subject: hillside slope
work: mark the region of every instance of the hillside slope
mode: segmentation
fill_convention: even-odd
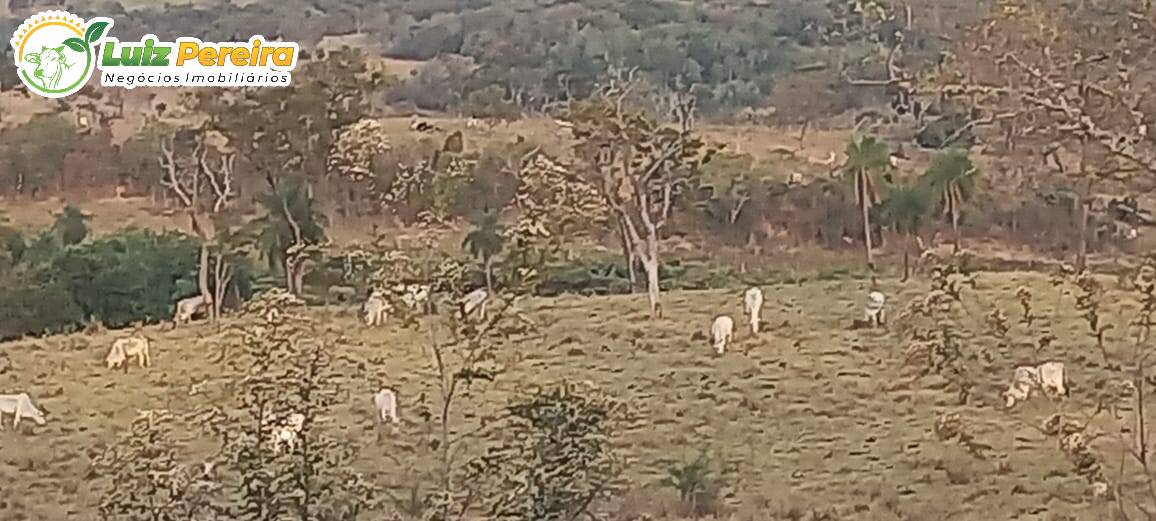
[[[831,281],[767,287],[763,318],[769,329],[756,337],[740,327],[733,350],[714,359],[701,334],[716,313],[730,313],[741,326],[741,291],[681,292],[665,296],[666,318],[646,322],[644,296],[532,299],[523,307],[542,327],[541,333],[503,347],[500,356],[511,368],[490,387],[469,390],[461,407],[460,432],[505,404],[517,389],[563,381],[588,382],[627,401],[636,419],[623,435],[631,492],[610,507],[618,520],[645,513],[660,519],[675,517],[673,493],[656,485],[668,466],[707,453],[722,480],[725,508],[745,519],[796,519],[799,512],[834,509],[838,519],[1056,519],[1105,519],[1106,506],[1085,497],[1086,485],[1055,445],[1034,427],[1056,408],[1042,398],[1005,413],[998,397],[1016,364],[1054,359],[1067,362],[1073,390],[1066,412],[1092,410],[1103,382],[1120,376],[1102,369],[1068,297],[1038,274],[984,274],[978,276],[978,290],[964,294],[960,349],[981,368],[968,406],[936,375],[903,387],[910,370],[902,367],[904,347],[895,331],[847,330],[866,289],[859,281]],[[0,345],[12,366],[0,375],[0,392],[27,391],[51,413],[47,426],[0,433],[1,519],[9,520],[92,519],[104,482],[88,474],[92,456],[124,434],[138,409],[167,408],[179,413],[222,401],[224,388],[211,384],[204,398],[190,398],[189,383],[217,378],[219,371],[209,360],[229,334],[206,324],[175,330],[148,329],[155,343],[154,368],[123,373],[103,369],[102,358],[116,332],[55,337]],[[431,322],[414,331],[392,324],[373,332],[359,324],[352,310],[332,308],[310,311],[326,327],[350,338],[341,353],[357,359],[385,357],[387,373],[399,390],[402,427],[396,432],[376,433],[368,385],[350,379],[347,403],[322,427],[362,449],[358,466],[379,483],[400,487],[414,479],[405,469],[426,466],[417,454],[427,432],[414,411],[418,395],[434,393],[432,366],[425,349]],[[1019,316],[1014,290],[1022,284],[1034,289],[1036,314],[1045,318],[1030,328],[1013,324],[1007,343],[985,333],[982,316],[996,305],[1012,317]],[[939,414],[958,411],[977,440],[993,447],[984,460],[972,456],[954,442],[938,441],[932,429]],[[922,296],[924,283],[884,284],[893,318],[911,299]],[[1121,330],[1133,300],[1113,288],[1100,313]],[[1033,339],[1048,329],[1062,340],[1038,352]]]

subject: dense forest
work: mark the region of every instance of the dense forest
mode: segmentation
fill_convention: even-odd
[[[664,0],[511,1],[453,0],[427,2],[344,0],[233,3],[225,0],[159,9],[125,10],[116,0],[84,1],[68,6],[82,16],[113,16],[116,20],[115,34],[122,39],[138,39],[147,32],[171,39],[195,29],[201,37],[220,40],[246,39],[253,33],[300,42],[307,50],[328,36],[363,34],[385,57],[426,62],[415,74],[388,92],[387,99],[431,110],[455,109],[479,113],[501,113],[502,101],[533,110],[589,95],[608,67],[641,69],[650,82],[667,90],[694,93],[704,113],[733,113],[745,107],[763,106],[796,69],[842,69],[847,63],[878,80],[883,73],[881,68],[860,67],[858,62],[879,60],[869,42],[890,42],[904,21],[896,19],[867,28],[858,20],[859,14],[836,3],[784,0],[756,5],[739,2],[676,2]],[[907,34],[906,59],[912,62],[934,60],[943,46],[938,34],[970,10],[933,4]],[[869,91],[840,93],[838,89],[824,94],[843,98],[826,102],[835,113],[871,100]],[[21,12],[54,2],[11,0],[10,12]]]

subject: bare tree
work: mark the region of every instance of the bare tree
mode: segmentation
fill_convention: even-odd
[[[1094,190],[1127,182],[1131,188],[1151,189],[1156,167],[1156,145],[1148,135],[1148,127],[1156,116],[1156,106],[1152,101],[1153,78],[1138,72],[1156,66],[1149,50],[1153,42],[1150,5],[1146,2],[1089,0],[1072,4],[1058,0],[1023,4],[999,4],[983,22],[967,29],[966,37],[958,39],[952,53],[919,89],[932,105],[962,105],[971,116],[970,128],[998,122],[1005,126],[1004,141],[1018,144],[1005,152],[1041,159],[1046,170],[1063,178],[1077,194],[1076,268],[1086,265],[1090,206]]]
[[[231,278],[231,268],[224,264],[225,246],[217,241],[218,233],[216,219],[227,210],[236,193],[234,186],[234,174],[235,154],[231,152],[217,152],[214,160],[210,160],[210,147],[206,144],[207,126],[196,129],[185,129],[161,138],[159,143],[160,151],[158,162],[162,170],[161,184],[174,194],[189,216],[191,229],[201,242],[198,264],[198,287],[203,298],[212,303],[210,316],[214,321],[220,314],[222,296]],[[213,262],[214,249],[217,260]]]
[[[612,82],[599,96],[588,101],[572,103],[568,116],[583,179],[598,190],[615,221],[629,266],[637,259],[646,273],[651,316],[660,315],[659,294],[660,236],[672,213],[675,198],[700,174],[700,167],[715,151],[695,135],[693,127],[694,97],[680,97],[675,126],[662,125],[644,113],[624,106],[635,84],[631,74],[620,81]]]

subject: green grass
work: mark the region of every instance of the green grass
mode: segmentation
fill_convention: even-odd
[[[894,385],[911,373],[901,366],[905,347],[893,331],[847,329],[859,312],[867,282],[831,280],[765,287],[764,332],[757,336],[740,328],[734,347],[721,358],[713,357],[704,336],[715,314],[730,313],[741,325],[741,289],[670,293],[664,296],[665,319],[647,321],[644,295],[531,299],[523,306],[542,326],[541,337],[516,341],[500,348],[511,369],[488,389],[472,389],[458,411],[460,428],[465,430],[527,386],[561,381],[588,382],[630,403],[634,418],[624,435],[632,491],[614,507],[619,517],[643,511],[661,519],[672,515],[671,491],[656,486],[669,464],[689,460],[703,451],[711,457],[725,486],[723,503],[741,519],[789,519],[792,513],[835,508],[838,519],[955,519],[1046,519],[1058,513],[1078,519],[1106,519],[1107,506],[1085,497],[1086,485],[1055,445],[1033,427],[1057,408],[1042,398],[1006,413],[998,399],[1016,364],[1058,360],[1067,363],[1073,389],[1064,411],[1091,411],[1106,380],[1120,376],[1101,367],[1099,354],[1067,297],[1039,274],[987,273],[978,276],[979,289],[966,292],[960,317],[965,353],[990,352],[992,361],[974,360],[976,389],[969,404],[962,406],[941,377],[927,377],[908,387]],[[14,367],[0,376],[0,392],[27,391],[52,413],[48,425],[14,433],[8,424],[0,435],[0,520],[91,519],[103,481],[86,478],[91,456],[125,432],[137,409],[169,408],[178,413],[203,405],[187,397],[189,382],[214,377],[216,367],[207,360],[224,336],[203,325],[171,331],[152,328],[154,368],[123,373],[103,369],[102,358],[116,333],[64,336],[0,346]],[[405,330],[393,325],[371,331],[360,325],[353,310],[329,309],[311,311],[329,327],[349,336],[348,353],[360,358],[385,356],[387,372],[399,389],[402,428],[378,441],[368,385],[350,381],[351,398],[326,425],[365,449],[358,464],[378,482],[401,486],[408,476],[384,455],[391,452],[418,469],[426,464],[413,449],[426,439],[412,408],[416,395],[434,392],[430,361],[423,348],[429,330]],[[982,317],[996,304],[1014,321],[1019,315],[1014,293],[1019,284],[1034,288],[1037,314],[1046,318],[1034,327],[1014,324],[1007,347],[985,332]],[[938,441],[932,430],[938,414],[960,411],[978,441],[994,447],[987,460],[975,459],[955,443]],[[1135,302],[1106,281],[1111,290],[1102,312],[1118,328],[1110,333],[1114,352],[1124,353],[1125,315]],[[884,282],[893,321],[905,303],[925,293],[926,280],[903,284]],[[1039,353],[1032,343],[1046,327],[1060,339]],[[211,386],[208,396],[219,400],[222,390]],[[1113,455],[1106,441],[1095,447]]]

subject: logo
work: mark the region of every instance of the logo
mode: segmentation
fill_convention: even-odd
[[[95,71],[99,71],[101,86],[133,89],[138,86],[180,87],[227,86],[253,87],[290,85],[300,48],[294,42],[268,42],[261,36],[255,35],[246,42],[204,42],[194,37],[182,37],[173,42],[160,41],[155,35],[148,34],[138,42],[124,42],[107,35],[114,22],[107,18],[94,18],[86,22],[66,11],[46,11],[27,19],[16,32],[11,41],[20,78],[31,91],[48,98],[58,98],[77,92],[87,83]]]
[[[17,30],[11,41],[19,77],[31,91],[48,98],[60,98],[74,93],[82,88],[89,80],[96,65],[95,45],[101,38],[113,21],[106,18],[95,18],[87,22],[65,11],[46,11],[28,18]]]

